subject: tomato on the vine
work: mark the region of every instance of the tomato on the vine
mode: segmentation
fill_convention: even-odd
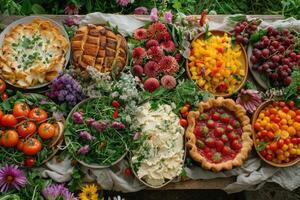
[[[34,155],[40,152],[42,148],[42,144],[38,139],[34,138],[30,138],[26,140],[23,147],[23,153],[26,155]]]
[[[182,118],[181,118],[179,122],[181,126],[186,127],[188,124],[187,120]]]
[[[30,157],[26,159],[25,158],[24,165],[28,167],[32,167],[36,164],[36,160],[34,158]]]
[[[1,120],[4,115],[4,114],[0,108],[0,122]]]
[[[26,103],[22,102],[18,102],[14,105],[13,110],[13,115],[17,118],[25,118],[29,115],[30,109],[28,105]]]
[[[18,142],[16,147],[19,151],[23,151],[24,143],[24,139],[20,139]]]
[[[35,123],[34,123],[30,121],[26,121],[24,122],[20,125],[17,128],[17,132],[19,133],[20,137],[24,137],[23,138],[34,134],[35,133],[37,128],[36,127]]]
[[[12,147],[16,146],[19,140],[19,137],[17,132],[13,130],[7,130],[3,132],[1,138],[1,144],[5,147]]]
[[[54,125],[53,125],[49,123],[44,123],[40,125],[38,129],[38,132],[41,138],[45,139],[49,139],[53,137],[55,134],[55,129]]]
[[[17,123],[17,119],[11,114],[5,114],[1,119],[1,125],[7,127],[14,127]]]
[[[44,121],[48,118],[48,115],[46,111],[45,111],[41,108],[36,108],[32,109],[29,113],[28,117],[31,119],[35,120],[39,123],[40,123]]]
[[[6,84],[1,78],[0,80],[0,93],[3,93],[6,89]]]

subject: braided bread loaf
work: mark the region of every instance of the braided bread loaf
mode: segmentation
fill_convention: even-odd
[[[126,64],[127,56],[127,44],[125,39],[121,34],[116,34],[111,30],[103,26],[99,25],[87,25],[79,28],[74,35],[72,42],[72,47],[73,57],[72,62],[75,67],[79,67],[84,69],[88,66],[92,66],[101,72],[110,72],[114,70],[114,72],[121,72]]]

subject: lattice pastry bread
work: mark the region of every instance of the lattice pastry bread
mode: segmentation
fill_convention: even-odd
[[[69,48],[69,44],[68,40],[61,32],[57,26],[53,22],[35,17],[30,23],[16,25],[5,35],[3,44],[0,50],[0,76],[13,85],[24,88],[36,86],[46,83],[56,78],[66,62],[65,57]]]
[[[99,25],[87,25],[79,28],[76,32],[72,40],[72,52],[73,56],[72,63],[75,67],[79,67],[82,69],[86,69],[87,66],[91,66],[95,68],[100,72],[110,72],[112,71],[117,73],[123,70],[124,66],[126,65],[127,55],[127,44],[125,39],[121,34],[116,34],[111,30],[106,27]]]

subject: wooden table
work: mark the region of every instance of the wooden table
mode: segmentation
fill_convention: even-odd
[[[183,181],[176,183],[171,183],[164,187],[159,189],[160,190],[173,190],[194,189],[221,189],[234,182],[235,181],[235,177],[230,177],[226,178],[220,178],[205,180],[189,180]],[[264,20],[270,22],[278,20],[283,19],[283,16],[279,15],[249,15],[252,17],[259,18]],[[0,16],[0,23],[6,25],[7,25],[18,19],[22,18],[22,16]],[[208,20],[210,21],[219,22],[223,22],[224,18],[228,16],[226,15],[208,15]],[[67,16],[65,15],[42,15],[42,16],[50,18],[56,21],[60,22],[64,21]],[[138,18],[144,20],[149,20],[149,16],[135,16]],[[82,19],[85,15],[79,15]]]

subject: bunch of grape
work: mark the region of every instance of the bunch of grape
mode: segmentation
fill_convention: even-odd
[[[66,102],[70,105],[73,106],[84,99],[85,97],[84,93],[83,93],[81,85],[71,76],[68,74],[63,74],[58,77],[52,82],[51,89],[50,91],[45,94],[50,98],[59,102]]]
[[[271,80],[270,84],[275,87],[288,86],[292,81],[291,74],[294,68],[300,64],[300,54],[295,52],[296,42],[295,44],[296,38],[288,29],[284,29],[280,31],[272,27],[268,27],[266,35],[262,37],[259,41],[253,44],[253,48],[252,53],[250,59],[253,65],[253,69],[260,73],[262,73],[267,76]]]
[[[236,24],[234,29],[233,33],[236,39],[236,42],[245,46],[249,43],[249,39],[252,33],[256,31],[257,30],[257,26],[258,20],[254,19],[255,20],[249,21],[245,20]]]

